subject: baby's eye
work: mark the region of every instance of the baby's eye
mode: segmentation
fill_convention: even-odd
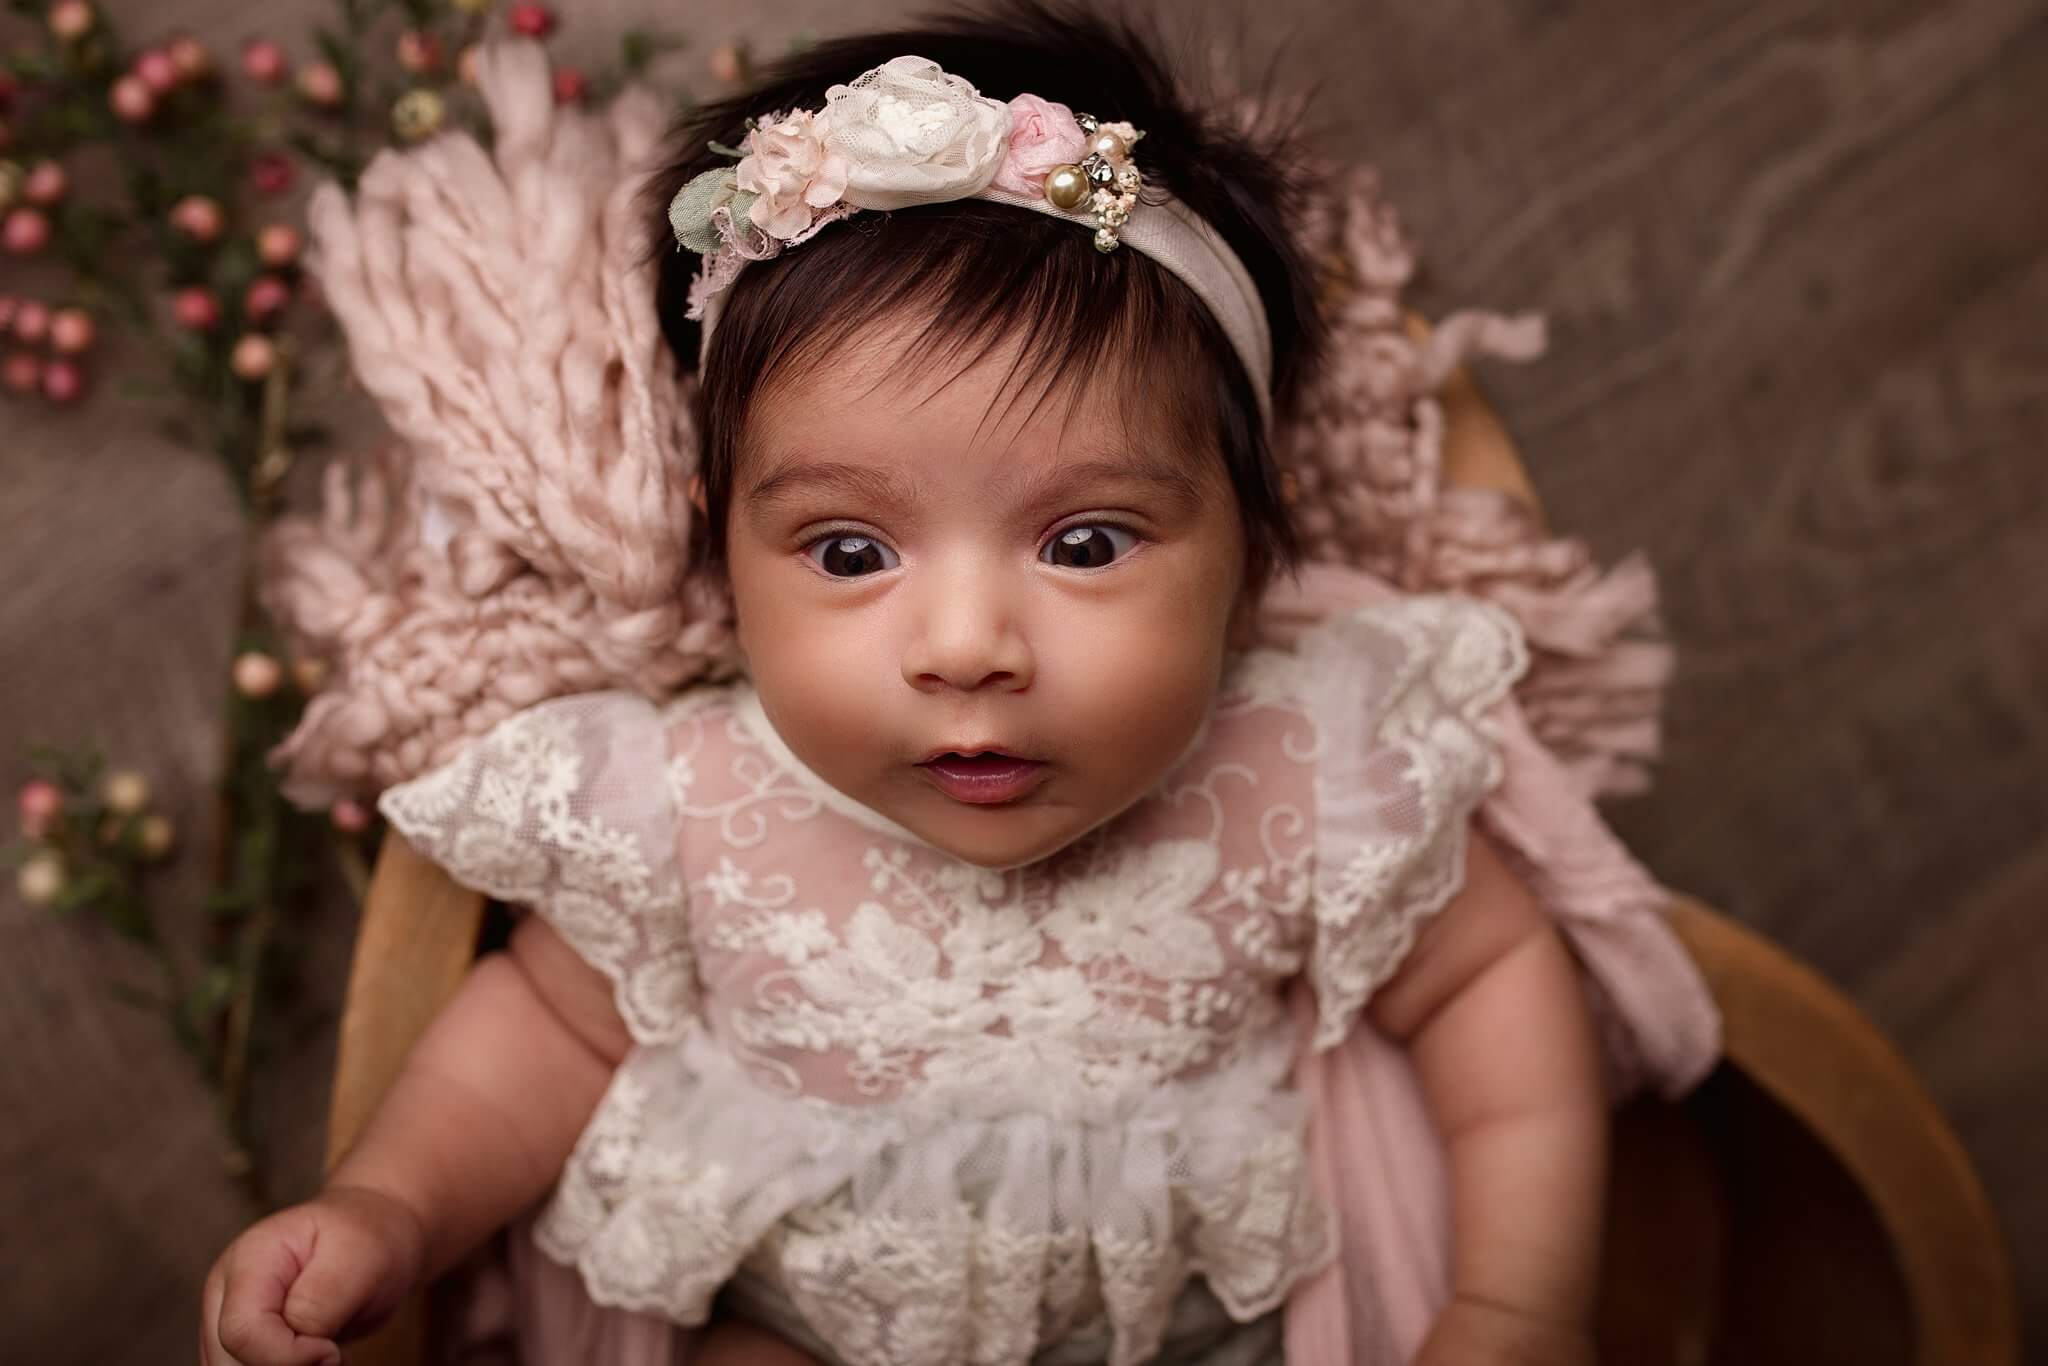
[[[895,555],[875,539],[863,535],[836,533],[825,536],[805,547],[805,551],[829,576],[846,578],[863,577],[895,566]]]
[[[1051,557],[1048,562],[1065,567],[1092,568],[1107,564],[1119,554],[1115,537],[1124,538],[1129,544],[1122,553],[1134,548],[1138,537],[1126,528],[1112,524],[1095,523],[1077,525],[1057,535],[1046,548],[1045,554]]]

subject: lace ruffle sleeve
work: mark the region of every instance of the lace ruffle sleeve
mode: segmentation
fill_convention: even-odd
[[[686,928],[684,887],[676,855],[674,804],[669,793],[664,722],[655,705],[631,692],[609,691],[550,699],[506,718],[441,767],[383,792],[378,805],[395,830],[459,882],[540,914],[578,954],[613,980],[616,1006],[635,1042],[646,1044],[678,1039],[695,1016],[698,995]]]
[[[1461,888],[1471,813],[1503,777],[1500,741],[1486,715],[1529,666],[1522,630],[1505,611],[1461,594],[1402,598],[1347,610],[1304,632],[1296,646],[1303,670],[1303,701],[1317,731],[1315,863],[1312,884],[1315,937],[1308,970],[1317,1000],[1316,1049],[1340,1044],[1371,994],[1400,968],[1421,926]]]

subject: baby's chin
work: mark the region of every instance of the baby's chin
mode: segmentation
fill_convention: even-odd
[[[1076,807],[1052,792],[1039,793],[1014,804],[979,806],[958,802],[935,790],[904,808],[883,813],[935,847],[967,863],[993,871],[1004,872],[1048,859],[1123,813],[1137,798],[1118,809],[1089,810]]]

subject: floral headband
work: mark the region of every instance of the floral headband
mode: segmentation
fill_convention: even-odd
[[[1265,417],[1270,421],[1271,343],[1265,312],[1249,273],[1214,228],[1170,196],[1138,207],[1144,180],[1129,154],[1145,133],[1124,122],[1103,122],[1027,93],[1004,104],[981,96],[972,85],[925,58],[905,54],[827,91],[826,107],[750,120],[742,148],[712,147],[737,162],[693,177],[673,198],[668,215],[679,245],[704,257],[689,294],[689,317],[701,321],[705,353],[724,293],[747,262],[770,259],[856,211],[976,198],[1031,209],[1093,228],[1095,247],[1106,254],[1126,245],[1157,261],[1189,286],[1213,313],[1248,371]]]

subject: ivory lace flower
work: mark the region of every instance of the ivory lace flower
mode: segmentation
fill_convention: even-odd
[[[847,199],[861,208],[888,209],[968,197],[987,187],[1007,151],[1011,115],[1007,105],[982,96],[963,78],[946,73],[931,59],[907,55],[894,58],[849,83],[828,89],[825,114],[831,121],[833,143],[849,160]]]

